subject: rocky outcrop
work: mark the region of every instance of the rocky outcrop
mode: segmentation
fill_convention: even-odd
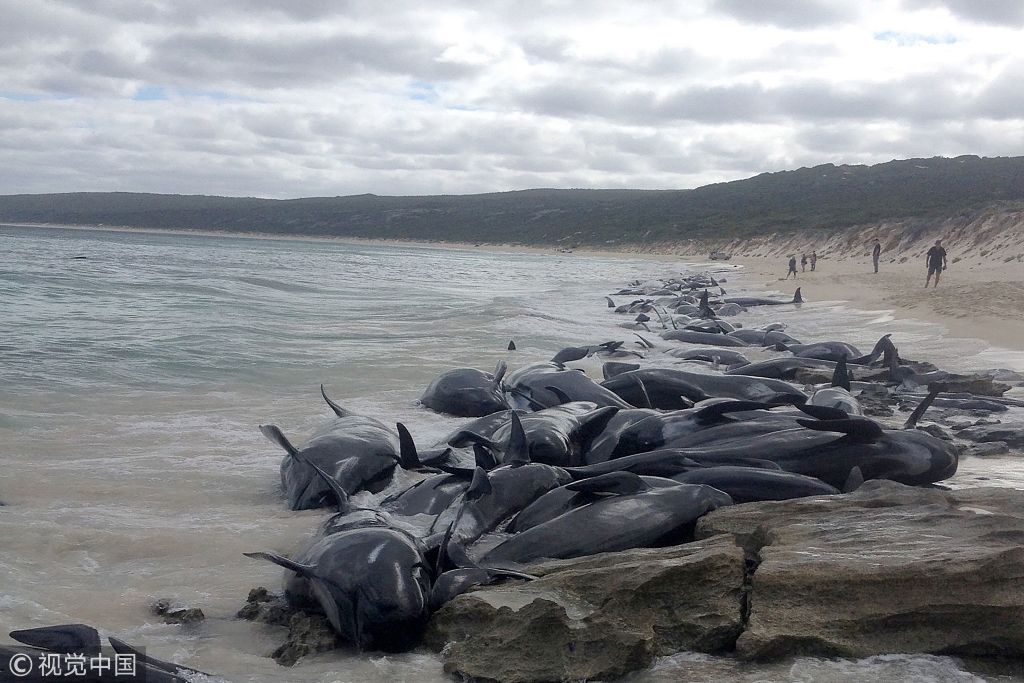
[[[996,442],[1002,442],[1011,448],[1024,448],[1024,429],[1017,428],[1007,425],[994,425],[989,424],[969,427],[956,432],[959,438],[981,443]]]
[[[856,494],[722,508],[700,520],[697,535],[711,538],[726,533],[742,545],[757,563],[751,579],[747,623],[735,646],[738,655],[748,658],[769,658],[796,654],[859,657],[888,652],[1024,656],[1024,529],[1024,492],[1007,489],[975,489],[951,492],[902,486],[891,482],[869,481]]]
[[[205,620],[205,615],[200,608],[191,607],[176,601],[170,598],[160,598],[150,605],[151,612],[155,615],[162,617],[164,623],[173,624],[192,625]]]
[[[428,644],[441,650],[446,671],[474,679],[519,683],[576,679],[611,679],[648,665],[655,656],[681,650],[713,652],[733,649],[742,658],[767,659],[793,655],[860,657],[889,653],[929,653],[1024,658],[1024,501],[1024,491],[994,488],[953,491],[910,487],[886,481],[869,481],[853,494],[721,507],[698,522],[698,542],[672,548],[637,550],[532,566],[539,580],[480,588],[456,599],[436,613],[428,630]]]
[[[291,608],[282,596],[273,594],[263,587],[251,589],[245,603],[236,616],[240,618],[272,625],[287,627],[286,641],[269,655],[282,666],[292,666],[303,656],[332,650],[341,646],[341,640],[325,616],[317,614],[311,614]]]
[[[608,680],[649,665],[654,657],[685,649],[714,652],[730,649],[741,630],[745,554],[730,538],[722,537],[670,548],[636,550],[531,566],[530,572],[541,577],[537,580],[487,588],[460,596],[441,609],[430,622],[426,643],[442,649],[445,670],[462,676],[513,683],[590,679]]]

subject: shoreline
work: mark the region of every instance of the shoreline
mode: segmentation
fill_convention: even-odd
[[[802,287],[805,300],[844,302],[860,310],[890,313],[898,317],[943,325],[953,339],[981,339],[993,346],[1012,351],[1024,351],[1024,318],[1014,314],[1024,308],[1024,265],[1018,262],[991,262],[984,259],[960,260],[954,250],[950,249],[949,264],[939,288],[924,289],[925,267],[916,260],[883,258],[878,275],[873,273],[870,258],[866,253],[831,254],[819,257],[817,270],[802,272],[794,284]],[[599,258],[628,258],[661,262],[680,261],[702,263],[709,261],[706,254],[694,254],[679,250],[684,244],[650,246],[624,245],[620,248],[561,250],[555,247],[506,244],[411,240],[398,240],[225,231],[20,223],[0,223],[0,226],[108,232],[338,243],[365,246],[401,246],[496,253],[546,254],[553,256],[581,256]],[[747,284],[756,284],[786,293],[793,283],[784,284],[785,259],[780,256],[737,256],[716,263],[741,265]]]

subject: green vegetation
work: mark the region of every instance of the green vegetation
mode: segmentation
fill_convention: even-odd
[[[280,234],[502,243],[577,245],[632,244],[706,238],[736,238],[768,233],[837,228],[886,221],[954,215],[995,202],[1024,199],[1024,157],[965,157],[900,160],[872,166],[825,165],[757,176],[745,180],[711,185],[692,190],[651,191],[633,190],[532,190],[489,194],[397,197],[370,195],[285,200],[125,193],[85,193],[0,196],[0,221],[272,233]]]

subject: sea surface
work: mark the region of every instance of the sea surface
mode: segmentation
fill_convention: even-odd
[[[432,378],[452,366],[491,368],[503,358],[513,365],[548,359],[563,346],[633,338],[603,299],[626,283],[713,267],[731,291],[745,290],[742,271],[732,266],[617,257],[344,244],[340,242],[0,226],[0,502],[0,631],[78,621],[147,648],[150,653],[240,682],[448,681],[433,653],[364,656],[342,651],[308,658],[285,670],[266,657],[283,639],[280,630],[234,619],[251,586],[279,587],[281,569],[242,556],[249,550],[288,553],[313,531],[324,511],[288,512],[278,494],[280,450],[261,436],[256,425],[272,422],[300,441],[332,415],[318,394],[320,384],[346,408],[390,422],[401,421],[426,445],[462,421],[426,411],[415,401]],[[991,347],[981,340],[950,340],[940,325],[896,319],[887,311],[853,311],[839,302],[816,302],[809,290],[801,310],[755,309],[740,319],[747,327],[783,319],[795,337],[847,340],[869,348],[881,334],[892,332],[904,356],[934,361],[945,369],[1024,368],[1024,354]],[[953,658],[892,655],[856,661],[802,658],[768,666],[685,653],[664,659],[630,681],[862,681],[866,682],[1024,680],[975,672]],[[964,462],[954,483],[1024,486],[1024,474],[1011,458]],[[160,597],[201,607],[208,618],[194,629],[164,624],[147,607]],[[599,364],[583,366],[599,377]]]

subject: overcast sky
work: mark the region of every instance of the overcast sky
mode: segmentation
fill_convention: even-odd
[[[0,0],[0,193],[116,190],[277,197],[338,195],[466,193],[544,187],[684,188],[827,162],[867,164],[907,157],[1024,155],[1024,0],[613,0],[479,0]]]

